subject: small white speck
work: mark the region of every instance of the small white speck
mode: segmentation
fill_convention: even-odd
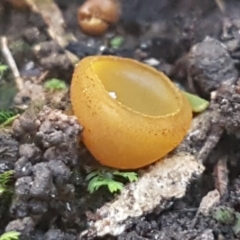
[[[190,137],[198,135],[200,132],[200,130],[196,130],[192,132],[188,135],[189,139]]]
[[[221,102],[221,104],[227,103],[227,99],[222,99]]]
[[[70,212],[71,210],[71,208],[69,203],[66,203],[66,207]]]
[[[157,59],[153,58],[148,58],[150,59],[147,59],[143,62],[151,66],[155,66],[159,65],[159,61]]]
[[[104,45],[102,45],[99,47],[99,51],[102,52],[106,50],[108,48]]]
[[[116,93],[114,92],[109,92],[109,95],[114,99],[118,98],[117,97]]]

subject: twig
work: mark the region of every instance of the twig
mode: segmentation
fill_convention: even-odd
[[[225,155],[220,158],[217,164],[214,168],[215,184],[216,189],[218,190],[221,196],[222,196],[227,193],[228,189],[227,190],[228,182],[228,175],[227,160],[227,156]]]
[[[19,91],[22,89],[23,89],[23,84],[24,86],[23,80],[20,76],[20,74],[15,61],[10,50],[8,46],[7,38],[4,36],[5,37],[1,37],[1,50],[4,57],[8,65],[12,71],[16,85]]]
[[[221,11],[223,14],[225,12],[225,8],[226,9],[224,0],[215,0],[216,3],[218,7]]]
[[[208,194],[203,197],[200,204],[196,214],[192,221],[192,222],[189,227],[189,229],[193,229],[195,226],[200,215],[201,214],[206,217],[209,216],[210,212],[213,207],[219,203],[220,199],[220,193],[216,189],[209,192],[208,193]]]
[[[74,54],[70,52],[65,49],[69,42],[73,41],[77,41],[77,40],[73,33],[67,33],[65,28],[66,24],[61,11],[57,5],[53,0],[25,0],[32,10],[33,11],[41,15],[43,19],[48,27],[47,30],[50,37],[54,40],[62,47],[68,58],[74,66],[79,60],[79,58]]]
[[[216,146],[220,139],[224,131],[224,129],[216,125],[213,125],[208,137],[205,142],[202,148],[199,152],[197,158],[200,161],[204,163],[205,163],[209,155],[214,148]]]
[[[39,77],[36,82],[38,84],[42,83],[44,79],[45,81],[46,77],[49,73],[48,69],[47,71],[44,71]]]

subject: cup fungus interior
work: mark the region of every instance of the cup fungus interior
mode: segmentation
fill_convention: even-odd
[[[176,112],[179,108],[179,101],[176,100],[176,93],[175,89],[170,87],[171,86],[168,81],[164,81],[160,78],[166,78],[162,73],[153,70],[149,72],[149,68],[136,62],[122,61],[120,65],[119,62],[112,59],[105,59],[107,58],[92,62],[92,67],[99,80],[101,81],[105,89],[111,94],[113,94],[117,101],[133,110],[149,116],[160,116],[170,114]]]

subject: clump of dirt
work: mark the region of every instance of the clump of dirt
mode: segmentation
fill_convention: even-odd
[[[6,225],[6,231],[16,230],[21,232],[26,236],[30,236],[33,230],[36,225],[46,225],[58,218],[59,224],[69,228],[67,225],[77,225],[82,224],[76,210],[76,200],[75,196],[76,192],[74,185],[71,182],[72,168],[78,166],[78,152],[79,150],[78,137],[82,129],[77,122],[75,117],[65,115],[58,110],[53,110],[44,106],[43,110],[38,113],[29,110],[13,123],[13,133],[20,143],[18,160],[14,163],[15,176],[16,180],[14,193],[10,210],[11,217],[15,219]],[[53,211],[56,214],[52,215]]]
[[[190,51],[188,55],[189,65],[188,70],[188,74],[189,84],[191,91],[197,93],[201,96],[209,98],[211,92],[215,90],[220,87],[224,83],[228,81],[230,85],[235,83],[239,75],[233,60],[227,50],[225,46],[220,42],[212,38],[207,37],[205,40],[193,46]]]

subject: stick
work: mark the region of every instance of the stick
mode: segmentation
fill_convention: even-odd
[[[23,84],[24,86],[23,80],[20,76],[20,74],[15,61],[10,50],[8,46],[7,38],[4,36],[5,37],[1,37],[1,48],[2,54],[4,57],[14,76],[15,83],[19,91],[23,89]]]

